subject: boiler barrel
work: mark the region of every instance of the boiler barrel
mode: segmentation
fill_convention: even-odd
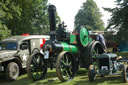
[[[57,49],[55,50],[60,52],[61,51],[67,51],[73,53],[78,53],[78,47],[75,45],[69,45],[68,43],[64,42],[57,42],[59,43],[54,43],[54,50]]]

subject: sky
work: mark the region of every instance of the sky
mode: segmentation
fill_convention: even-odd
[[[78,12],[78,11],[83,4],[83,2],[87,1],[85,0],[48,0],[48,3],[55,5],[59,16],[60,16],[62,22],[63,20],[67,26],[67,30],[72,31],[74,28],[74,20],[75,16]],[[110,17],[110,13],[109,13],[105,11],[104,11],[102,7],[112,8],[115,7],[114,2],[116,0],[93,0],[95,1],[103,16],[102,19],[104,21],[105,25],[106,28],[107,24],[107,21]]]

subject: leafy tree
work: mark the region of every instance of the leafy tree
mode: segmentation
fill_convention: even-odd
[[[42,10],[46,7],[47,1],[48,0],[18,0],[16,4],[21,8],[20,14],[21,13],[20,17],[13,17],[13,19],[9,20],[6,22],[8,27],[12,32],[12,35],[18,35],[16,34],[20,35],[24,33],[35,34],[43,34],[42,30],[43,32],[46,28],[46,25],[48,25],[47,18],[46,19],[47,15],[44,15],[44,11],[46,10]]]
[[[111,16],[110,20],[109,18],[109,23],[107,27],[109,29],[114,29],[119,30],[117,36],[119,43],[120,41],[124,41],[128,40],[128,0],[116,0],[115,4],[116,2],[116,7],[114,8],[104,8],[105,10],[112,13]]]
[[[18,0],[18,3],[17,3],[20,7],[22,11],[21,12],[21,16],[19,17],[13,17],[13,19],[7,21],[7,25],[12,32],[12,35],[20,35],[24,33],[35,34],[48,34],[49,32],[49,22],[47,8],[47,0]],[[60,21],[59,16],[57,16],[59,21]]]
[[[87,27],[92,30],[103,30],[104,28],[104,24],[101,18],[102,16],[102,15],[99,9],[96,4],[93,0],[87,0],[84,4],[83,2],[83,6],[81,8],[78,12],[76,16],[75,17],[75,26],[77,30],[80,26],[82,26],[83,25]]]
[[[9,20],[13,19],[13,17],[19,17],[20,16],[20,12],[21,10],[19,6],[15,4],[17,3],[13,2],[12,1],[12,0],[0,0],[0,40],[5,38],[9,36],[11,32],[12,31],[8,29],[6,22]],[[17,0],[14,0],[15,1]]]
[[[24,33],[35,34],[48,34],[49,32],[49,22],[47,8],[47,1],[49,0],[1,0],[0,3],[0,39],[6,38],[7,36],[12,35],[20,35]],[[57,16],[57,23],[60,22],[60,19],[58,15]]]

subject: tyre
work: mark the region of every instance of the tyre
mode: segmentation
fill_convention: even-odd
[[[94,81],[96,78],[96,70],[94,65],[90,65],[89,68],[88,75],[89,81]]]
[[[42,79],[46,76],[47,70],[47,68],[45,64],[44,56],[42,54],[38,53],[34,53],[34,54],[30,56],[27,62],[27,69],[26,67],[28,76],[31,80],[36,81]]]
[[[14,62],[10,62],[10,64],[9,62],[6,68],[6,72],[5,70],[6,74],[6,79],[10,81],[15,80],[16,80],[19,75],[19,68],[18,64]]]
[[[123,65],[123,69],[122,73],[123,81],[128,83],[128,65]]]
[[[59,79],[63,82],[74,78],[75,72],[75,68],[76,70],[75,65],[76,67],[75,62],[75,60],[72,54],[68,52],[61,52],[58,57],[57,59],[56,66],[56,72]]]

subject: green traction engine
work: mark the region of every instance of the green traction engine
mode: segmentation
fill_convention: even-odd
[[[48,8],[49,15],[50,31],[50,40],[47,40],[42,48],[43,52],[37,52],[31,55],[28,60],[27,65],[27,72],[30,79],[34,80],[38,80],[42,79],[46,76],[47,70],[47,68],[56,68],[56,73],[58,77],[61,81],[66,81],[73,78],[75,75],[75,74],[79,67],[86,68],[88,69],[89,65],[91,65],[95,60],[95,56],[96,54],[100,54],[104,52],[103,46],[97,41],[94,41],[90,38],[88,30],[84,27],[82,26],[77,30],[76,30],[71,33],[65,32],[65,27],[64,23],[58,25],[58,29],[56,31],[56,8],[54,5],[50,5]]]

